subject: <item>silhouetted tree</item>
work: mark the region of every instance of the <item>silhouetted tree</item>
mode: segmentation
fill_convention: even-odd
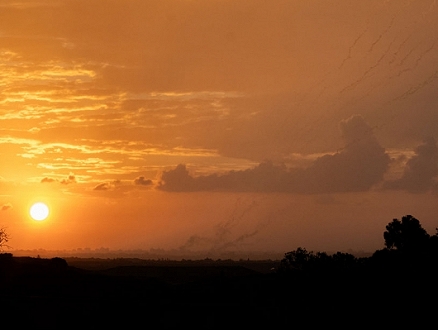
[[[286,253],[284,257],[281,261],[281,266],[280,266],[282,270],[300,270],[309,269],[312,263],[316,257],[312,251],[307,251],[305,248],[299,247],[297,249]]]
[[[8,233],[6,232],[5,228],[0,228],[0,251],[4,251],[2,250],[6,247],[9,248],[9,246],[7,244],[10,238]]]
[[[415,271],[420,269],[424,271],[438,270],[438,229],[436,235],[430,236],[422,227],[419,221],[411,215],[405,215],[401,220],[395,219],[386,226],[386,230],[383,235],[385,242],[385,248],[374,253],[370,259],[370,264],[386,271],[390,270],[403,272],[408,269]]]
[[[435,235],[431,236],[429,242],[429,247],[433,252],[438,253],[438,228],[436,228],[436,232]]]
[[[405,253],[413,252],[424,251],[428,248],[430,236],[422,227],[419,221],[411,215],[407,215],[402,217],[401,221],[397,219],[395,219],[386,226],[386,230],[384,233],[385,246],[389,249],[395,249],[401,252],[407,252]]]
[[[332,258],[333,262],[332,262],[336,268],[342,269],[351,268],[355,266],[358,260],[357,259],[354,255],[347,253],[338,252],[335,254],[333,254]]]
[[[355,265],[357,261],[356,257],[350,254],[338,252],[332,255],[329,255],[325,252],[319,252],[315,253],[311,251],[308,251],[304,248],[299,247],[296,250],[285,253],[285,257],[281,260],[280,269],[281,271],[300,270],[323,271],[328,271],[352,269]]]

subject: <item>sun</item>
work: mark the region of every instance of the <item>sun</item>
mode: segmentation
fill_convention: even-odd
[[[49,209],[47,205],[41,202],[36,202],[38,203],[33,204],[30,209],[29,211],[30,215],[34,220],[39,221],[45,220],[48,217],[49,213]]]

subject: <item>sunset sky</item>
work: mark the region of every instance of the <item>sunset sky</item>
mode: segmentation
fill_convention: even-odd
[[[411,213],[431,235],[438,225],[438,1],[434,0],[333,0],[2,0],[0,6],[0,208],[0,225],[12,236],[8,244],[14,249],[68,250],[82,248],[179,250],[187,253],[205,251],[205,256],[228,251],[274,251],[282,253],[301,247],[316,251],[373,251],[384,247],[383,232],[390,221]],[[51,213],[45,221],[33,221],[29,214],[30,205],[39,201],[48,204]]]

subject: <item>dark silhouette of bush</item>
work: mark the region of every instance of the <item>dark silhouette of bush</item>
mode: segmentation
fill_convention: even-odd
[[[307,271],[327,271],[336,272],[354,269],[358,262],[358,260],[353,254],[338,252],[332,255],[330,255],[325,252],[318,252],[308,251],[304,248],[299,247],[296,250],[285,253],[285,257],[281,260],[279,270],[280,272]]]

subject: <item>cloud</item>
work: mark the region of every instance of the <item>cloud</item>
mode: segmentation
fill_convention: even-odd
[[[427,191],[435,186],[434,178],[438,175],[438,150],[436,142],[433,137],[429,137],[424,140],[423,144],[419,145],[415,150],[415,155],[408,159],[406,163],[405,169],[402,175],[399,179],[386,182],[384,187],[388,189],[403,190],[411,192],[423,192]]]
[[[32,133],[35,134],[41,131],[41,129],[37,127],[33,127],[28,130],[31,134]]]
[[[114,189],[122,187],[122,182],[119,180],[113,180],[115,181],[101,183],[96,185],[93,189],[93,190],[98,191],[114,190]]]
[[[345,148],[341,151],[333,155],[326,155],[316,159],[312,165],[305,171],[306,183],[312,192],[335,192],[358,191],[365,191],[369,189],[374,185],[382,181],[384,175],[388,168],[390,161],[389,157],[372,134],[372,130],[365,122],[361,116],[355,115],[341,122],[340,127],[345,144]]]
[[[8,203],[5,203],[7,204],[3,204],[1,207],[1,210],[4,211],[5,211],[12,208],[12,204]]]
[[[110,190],[112,187],[110,183],[103,183],[96,185],[93,189],[93,190],[100,191]]]
[[[141,176],[134,179],[134,184],[137,185],[148,186],[153,184],[152,180],[148,179],[144,179],[146,178],[143,176]]]
[[[49,183],[56,182],[57,180],[53,178],[47,177],[45,177],[39,182],[44,183]]]
[[[184,164],[179,164],[174,170],[166,171],[162,173],[161,179],[159,187],[161,190],[172,191],[186,191],[205,190],[198,184],[195,182],[202,179],[196,179],[190,176]]]
[[[361,191],[369,190],[376,184],[382,181],[390,161],[389,157],[372,134],[372,130],[365,122],[361,116],[356,115],[341,122],[340,127],[345,146],[342,150],[334,154],[327,154],[316,159],[309,167],[302,169],[289,169],[283,165],[276,165],[269,161],[261,163],[254,168],[241,171],[231,171],[221,176],[214,174],[206,176],[194,177],[190,175],[185,165],[181,163],[173,170],[163,172],[158,188],[167,191],[207,191],[211,190],[269,192],[322,193]]]
[[[72,183],[76,183],[76,179],[74,174],[72,173],[70,173],[68,177],[60,180],[53,178],[49,177],[45,177],[39,182],[43,183],[47,183],[58,182],[66,185]]]
[[[76,183],[75,175],[72,173],[70,173],[67,179],[63,179],[59,182],[62,184],[65,184]]]

